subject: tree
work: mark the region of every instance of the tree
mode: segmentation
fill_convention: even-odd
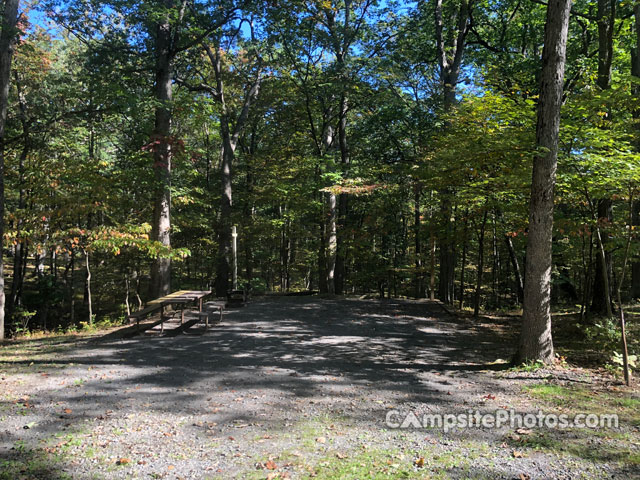
[[[436,0],[435,9],[435,32],[437,48],[437,57],[440,70],[440,79],[443,95],[443,109],[445,113],[449,112],[455,103],[456,87],[458,83],[460,74],[467,36],[469,32],[471,11],[474,4],[468,0],[461,0],[454,11],[453,20],[454,25],[449,32],[444,32],[442,0]],[[451,304],[454,299],[455,261],[455,244],[452,220],[452,191],[446,189],[441,192],[441,214],[442,230],[440,240],[440,255],[439,300]]]
[[[153,72],[153,100],[154,124],[147,147],[152,154],[154,175],[153,196],[152,239],[161,243],[169,249],[171,245],[171,179],[172,161],[180,141],[172,136],[173,96],[173,85],[176,59],[181,54],[198,45],[212,33],[231,21],[238,7],[231,0],[209,1],[192,5],[185,0],[161,0],[145,3],[128,0],[117,0],[101,3],[79,0],[64,5],[62,9],[54,5],[56,0],[52,0],[50,6],[59,22],[84,39],[110,51],[113,59],[117,62],[121,57],[140,55],[148,60],[145,66]],[[155,259],[151,267],[150,296],[156,297],[170,292],[171,260],[167,257]],[[126,21],[121,21],[117,12],[125,12]],[[106,18],[109,22],[110,31],[102,28]]]
[[[262,59],[258,55],[253,62],[256,68],[249,68],[249,71],[255,70],[254,77],[249,80],[249,84],[245,89],[244,97],[239,113],[235,117],[232,127],[232,115],[231,106],[227,98],[229,92],[225,90],[225,82],[223,78],[223,54],[219,41],[213,46],[205,45],[206,52],[215,76],[215,88],[209,88],[220,106],[220,135],[222,142],[220,154],[221,191],[218,230],[218,248],[215,289],[218,296],[225,296],[229,289],[230,259],[231,254],[232,196],[232,172],[236,148],[241,134],[249,116],[251,106],[258,96],[261,84],[264,77]],[[248,59],[241,53],[240,63],[253,61]]]
[[[10,74],[13,55],[18,32],[17,29],[19,0],[4,0],[3,5],[3,11],[0,35],[0,242],[4,243],[4,200],[5,196],[4,181],[4,159],[5,127],[7,115],[10,81]],[[1,252],[4,246],[0,244],[0,340],[5,338],[5,296],[4,273],[4,263]]]
[[[552,246],[554,203],[554,193],[556,178],[558,143],[568,29],[571,0],[552,0],[548,4],[545,29],[540,94],[537,110],[536,143],[540,149],[534,158],[529,216],[522,327],[515,359],[516,363],[539,360],[545,363],[551,363],[555,360],[551,330],[551,292]]]

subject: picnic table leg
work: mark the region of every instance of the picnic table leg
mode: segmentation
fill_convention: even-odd
[[[199,299],[199,310],[200,314],[202,312],[203,302],[203,297],[202,297],[200,298]]]
[[[162,305],[161,308],[161,333],[163,333],[164,325],[164,305]]]
[[[184,321],[184,306],[182,306],[181,309],[181,319],[180,324],[182,327],[182,325]]]

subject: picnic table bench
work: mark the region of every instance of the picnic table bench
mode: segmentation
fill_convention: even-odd
[[[206,329],[209,327],[209,321],[214,311],[218,311],[219,315],[218,322],[222,322],[223,316],[224,306],[225,306],[224,302],[218,302],[212,301],[204,304],[204,311],[199,311],[198,316],[199,320],[204,320]]]
[[[243,307],[247,300],[247,290],[231,290],[227,293],[227,297],[226,306],[229,307]]]

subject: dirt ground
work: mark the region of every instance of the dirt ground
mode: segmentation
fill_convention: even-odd
[[[438,304],[425,301],[329,299],[310,297],[256,298],[244,308],[226,311],[224,321],[207,330],[200,325],[174,336],[154,333],[123,339],[104,335],[20,341],[0,347],[0,479],[47,479],[352,478],[484,478],[517,479],[640,478],[639,392],[622,387],[613,379],[571,366],[555,370],[508,369],[504,363],[513,351],[515,326],[453,317]],[[466,428],[445,432],[439,428],[393,429],[384,422],[388,412],[445,414],[512,409],[518,412],[604,412],[611,407],[621,414],[619,428],[586,429]]]

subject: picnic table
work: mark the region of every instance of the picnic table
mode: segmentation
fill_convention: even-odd
[[[153,313],[160,311],[161,317],[160,322],[161,326],[161,330],[163,330],[165,318],[163,309],[167,306],[180,305],[181,325],[184,321],[184,310],[186,305],[193,302],[198,302],[198,311],[202,313],[203,300],[207,295],[211,294],[211,291],[180,290],[148,302],[147,306],[143,309],[130,315],[128,319],[136,320],[138,327],[140,320]]]
[[[183,304],[197,301],[200,313],[202,311],[203,299],[207,296],[211,294],[211,291],[180,290],[172,293],[149,302],[148,305],[161,304],[159,305]]]

